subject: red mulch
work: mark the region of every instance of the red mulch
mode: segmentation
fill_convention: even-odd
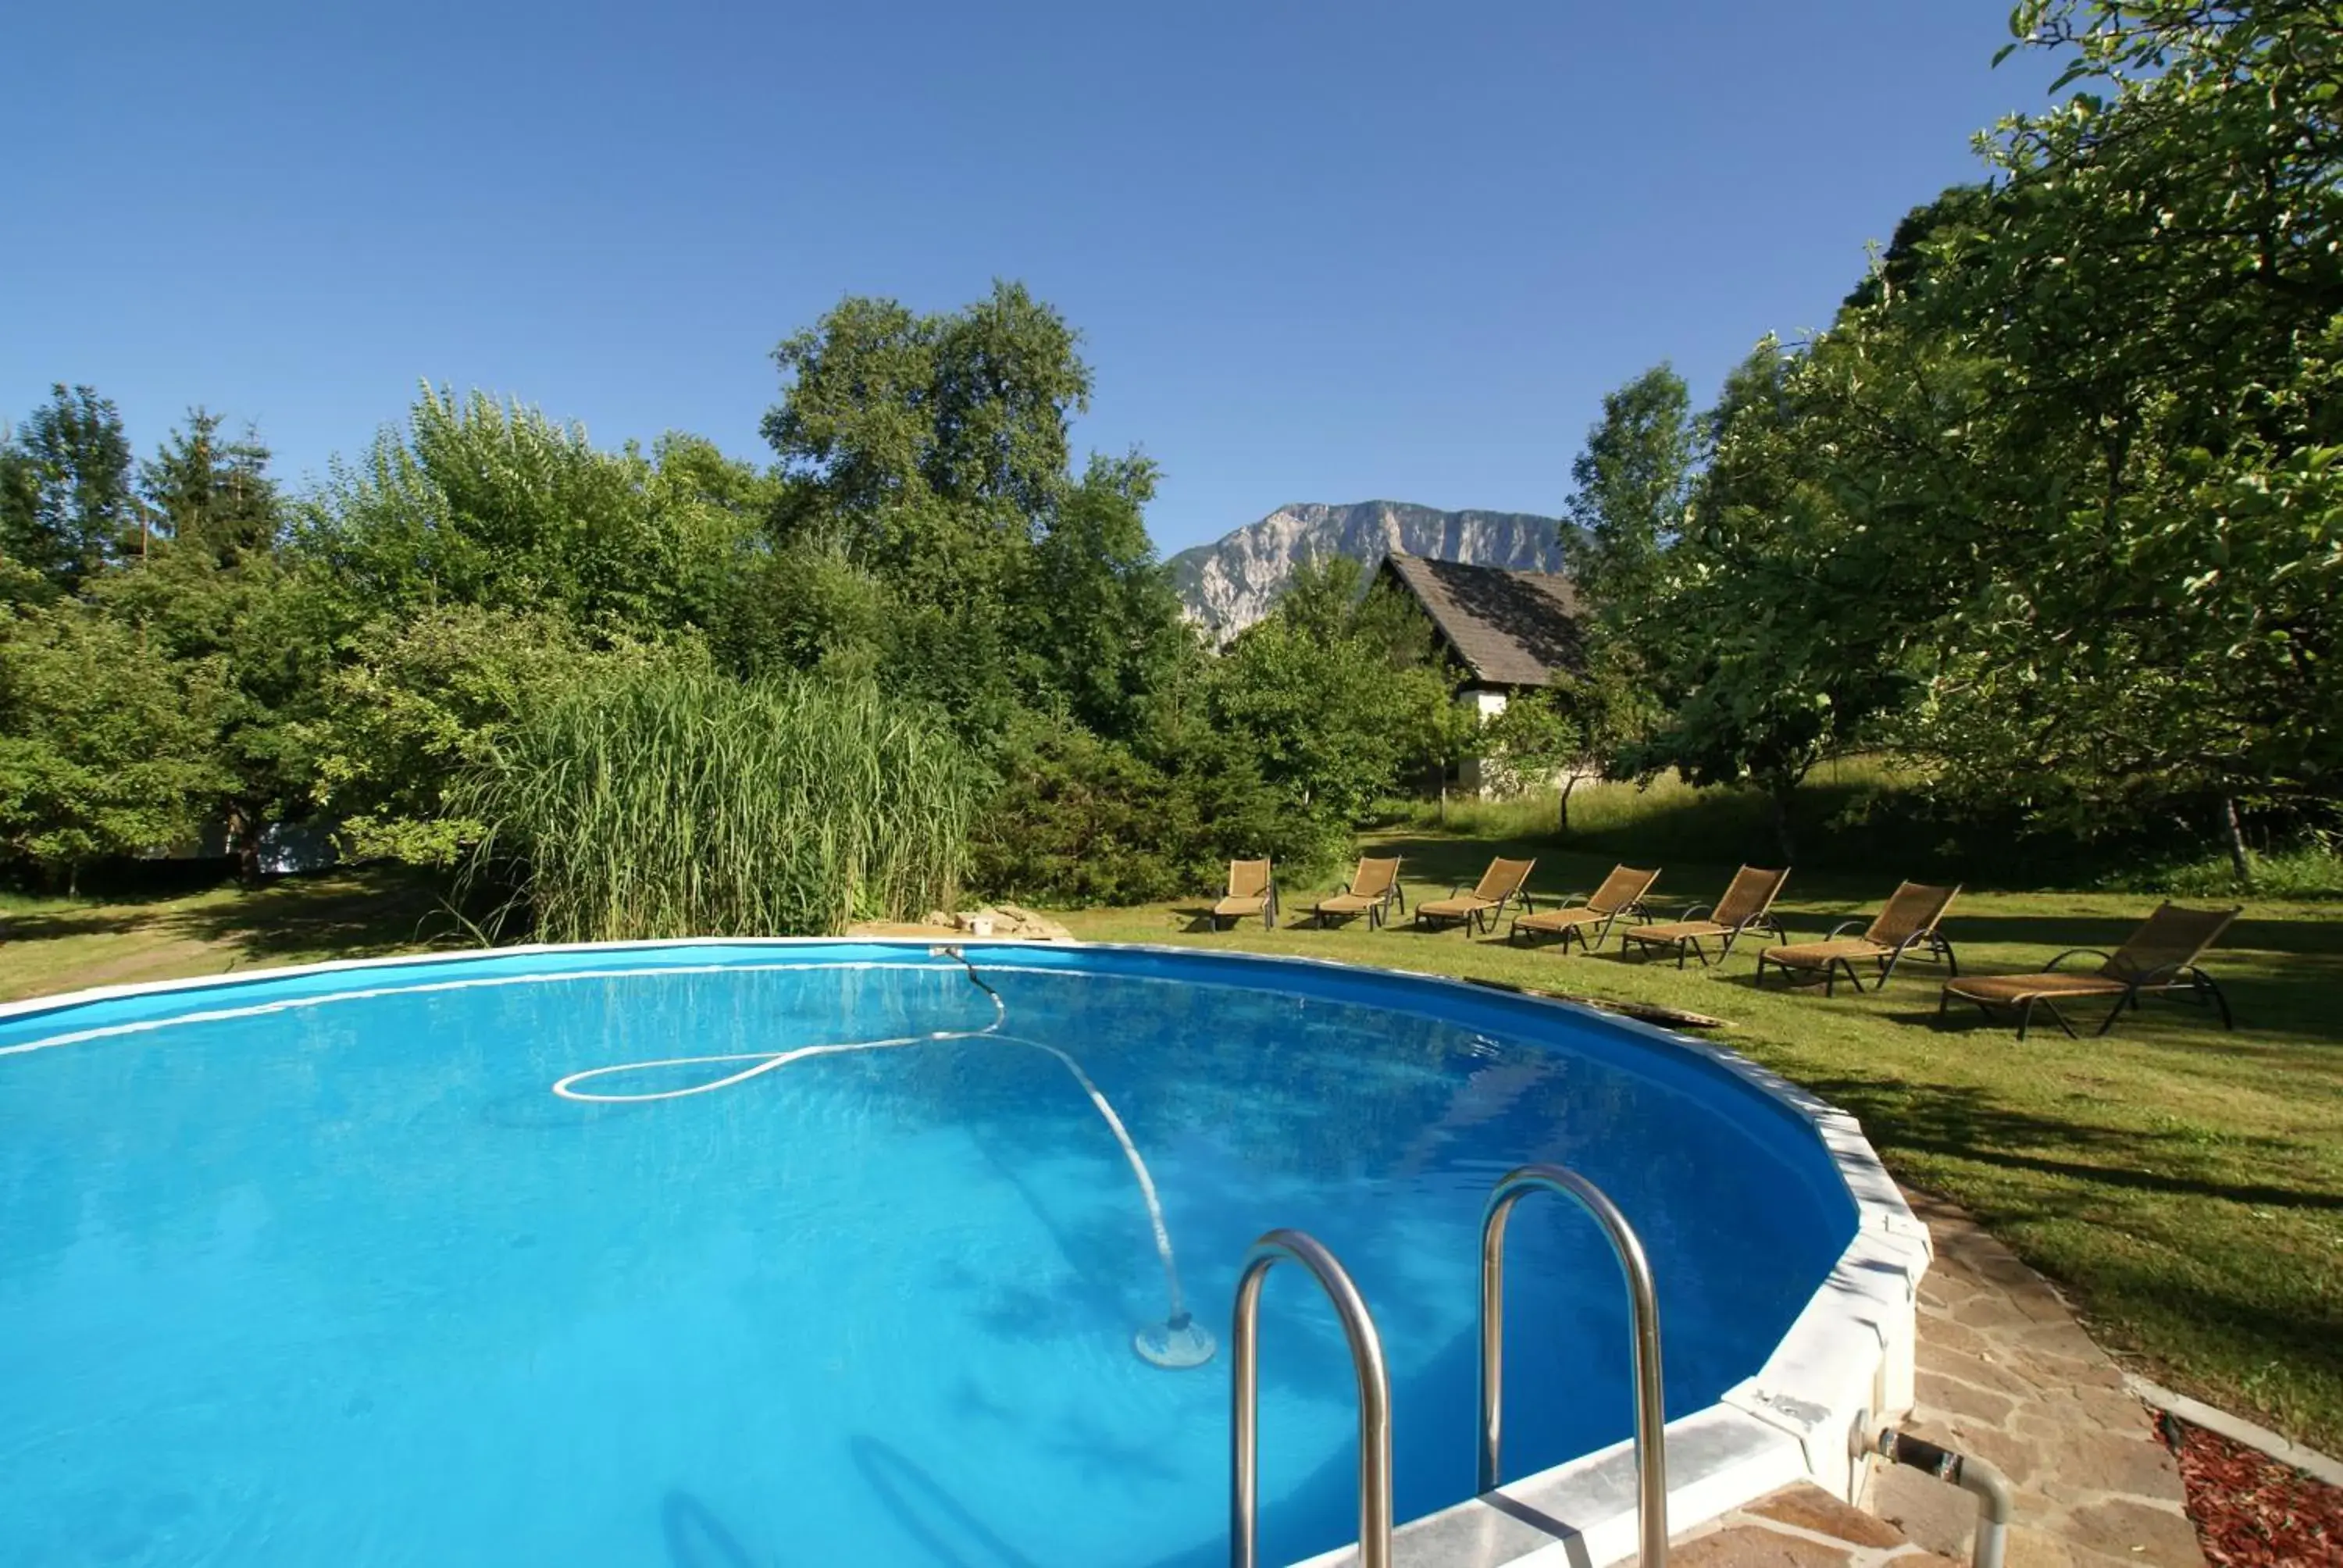
[[[2161,1416],[2161,1429],[2176,1457],[2187,1491],[2187,1509],[2197,1528],[2202,1549],[2212,1568],[2343,1568],[2343,1492],[2255,1451],[2166,1413]]]

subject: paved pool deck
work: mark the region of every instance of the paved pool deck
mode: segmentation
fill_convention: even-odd
[[[1917,1404],[1903,1430],[1995,1463],[2010,1480],[2016,1500],[2006,1551],[2006,1568],[2204,1568],[2205,1561],[2183,1506],[2183,1483],[2146,1406],[2127,1391],[2117,1363],[2092,1341],[2056,1291],[1957,1207],[1921,1193],[1906,1192],[1915,1213],[1929,1226],[1936,1257],[1918,1292]],[[1676,1568],[1927,1568],[1969,1562],[1976,1507],[1973,1496],[1909,1468],[1874,1466],[1858,1510],[1808,1484],[1783,1490],[1682,1541],[1671,1554]]]

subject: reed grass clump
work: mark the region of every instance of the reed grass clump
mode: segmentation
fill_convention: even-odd
[[[486,825],[471,869],[510,885],[542,940],[836,933],[856,919],[910,919],[955,900],[984,778],[967,749],[929,709],[885,698],[870,683],[793,676],[743,683],[703,666],[659,660],[605,669],[525,714],[462,789],[468,813]]]

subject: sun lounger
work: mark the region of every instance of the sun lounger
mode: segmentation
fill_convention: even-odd
[[[1462,923],[1470,929],[1490,930],[1509,903],[1517,903],[1524,913],[1533,908],[1523,888],[1535,861],[1498,859],[1493,859],[1477,884],[1469,892],[1460,884],[1448,898],[1420,903],[1414,916],[1419,928]]]
[[[1717,960],[1725,958],[1739,937],[1752,929],[1768,930],[1779,939],[1786,935],[1769,911],[1789,873],[1788,869],[1775,870],[1742,866],[1723,896],[1714,906],[1694,905],[1677,920],[1622,930],[1623,951],[1627,942],[1641,944],[1647,957],[1654,949],[1673,950],[1681,969],[1687,956],[1697,957],[1704,967],[1711,961],[1704,943],[1720,941]]]
[[[1508,933],[1509,940],[1520,939],[1525,933],[1558,936],[1565,951],[1574,939],[1590,950],[1598,948],[1619,919],[1647,919],[1643,901],[1660,872],[1620,866],[1614,868],[1593,894],[1569,896],[1559,908],[1515,916]]]
[[[1856,966],[1864,962],[1876,969],[1876,986],[1883,987],[1904,955],[1925,947],[1931,959],[1946,962],[1954,977],[1959,972],[1950,941],[1942,935],[1938,924],[1959,890],[1958,887],[1934,887],[1906,882],[1901,885],[1879,914],[1860,934],[1851,934],[1858,921],[1843,921],[1820,941],[1769,947],[1758,954],[1756,980],[1762,985],[1769,963],[1785,973],[1797,970],[1823,976],[1826,997],[1835,994],[1835,979],[1842,970],[1859,992],[1864,989]]]
[[[1383,925],[1394,902],[1401,912],[1405,913],[1404,895],[1398,879],[1402,863],[1399,857],[1361,859],[1346,891],[1323,898],[1312,910],[1322,929],[1332,920],[1367,915],[1371,930]]]
[[[2174,998],[2217,1009],[2225,1030],[2235,1026],[2225,995],[2197,962],[2228,930],[2240,910],[2190,910],[2167,902],[2155,910],[2114,953],[2078,948],[2059,954],[2036,973],[1967,977],[1946,981],[1940,998],[1939,1019],[1953,999],[1972,1001],[1990,1017],[1996,1008],[2016,1010],[2019,1040],[2024,1040],[2036,1008],[2045,1010],[2071,1039],[2076,1033],[2058,1004],[2079,1000],[2106,1000],[2112,1005],[2095,1033],[2104,1035],[2126,1009],[2136,1010],[2143,994]],[[2102,960],[2097,970],[2061,970],[2066,961],[2084,955]]]
[[[1278,908],[1271,859],[1231,861],[1225,895],[1209,911],[1213,930],[1220,930],[1224,920],[1231,923],[1248,916],[1260,916],[1266,929],[1275,928]]]

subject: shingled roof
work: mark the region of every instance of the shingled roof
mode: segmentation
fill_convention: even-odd
[[[1386,556],[1382,567],[1422,605],[1440,637],[1479,686],[1517,688],[1550,685],[1555,675],[1583,669],[1584,653],[1574,591],[1564,575],[1441,561],[1394,551]]]

